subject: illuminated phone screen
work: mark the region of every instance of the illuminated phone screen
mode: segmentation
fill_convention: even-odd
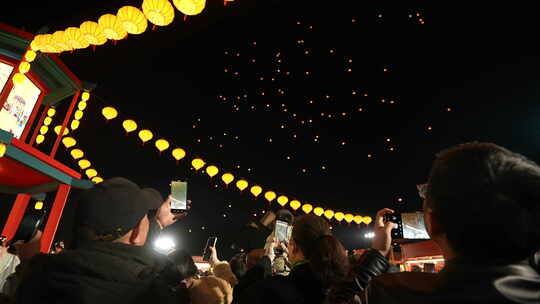
[[[424,222],[424,218],[423,213],[419,212],[413,213],[402,213],[401,216],[402,228],[403,234],[403,238],[408,239],[428,239],[430,238],[426,230]]]
[[[171,209],[174,210],[186,210],[187,208],[187,182],[174,181],[172,182],[171,183]]]
[[[287,222],[279,220],[276,220],[275,232],[275,236],[278,241],[283,242],[287,242],[289,239],[289,226]]]

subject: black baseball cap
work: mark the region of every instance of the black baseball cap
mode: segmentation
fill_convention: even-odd
[[[104,181],[85,191],[80,196],[77,208],[77,225],[88,228],[103,240],[114,240],[126,234],[138,225],[151,208],[151,203],[147,197],[137,184],[125,178],[120,177],[116,177]]]
[[[155,210],[159,209],[164,202],[164,198],[163,197],[159,191],[153,188],[143,188],[142,191],[146,198],[149,202],[150,206],[150,209]]]

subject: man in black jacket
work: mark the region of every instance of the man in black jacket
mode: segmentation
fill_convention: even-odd
[[[147,215],[150,205],[140,188],[135,184],[123,178],[113,178],[96,185],[82,194],[77,207],[76,230],[76,249],[53,255],[41,255],[34,257],[23,271],[21,284],[17,291],[17,303],[182,303],[166,282],[159,275],[168,265],[166,259],[160,260],[148,250],[143,247],[147,237],[149,223]]]
[[[444,269],[439,274],[425,273],[402,273],[379,275],[387,270],[388,262],[384,256],[390,251],[390,231],[381,227],[383,221],[376,221],[376,233],[375,242],[387,244],[382,251],[371,250],[361,258],[354,269],[356,276],[353,284],[337,288],[333,293],[333,303],[349,302],[353,293],[361,292],[362,303],[540,303],[540,276],[538,272],[538,255],[533,256],[540,248],[540,171],[538,166],[524,157],[493,144],[483,143],[470,143],[457,146],[439,154],[433,164],[428,183],[418,189],[424,200],[423,206],[426,228],[431,237],[442,249],[446,262]]]

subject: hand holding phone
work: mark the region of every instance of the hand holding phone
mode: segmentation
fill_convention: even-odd
[[[418,212],[395,214],[385,214],[385,221],[388,221],[396,223],[398,227],[392,230],[392,237],[395,239],[430,239],[425,227],[423,212]]]
[[[214,247],[215,248],[217,241],[217,237],[213,236],[208,238],[204,249],[203,252],[203,261],[209,261],[212,253],[212,251],[210,248],[210,247]]]

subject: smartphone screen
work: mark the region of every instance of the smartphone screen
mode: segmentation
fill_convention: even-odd
[[[179,213],[187,211],[187,182],[173,181],[171,184],[171,213]]]
[[[283,242],[288,242],[289,238],[289,226],[287,222],[279,220],[276,220],[275,229],[275,236],[278,241]]]
[[[203,261],[209,261],[211,253],[209,247],[215,247],[217,242],[217,237],[209,237],[207,240],[203,253]]]
[[[391,221],[397,224],[398,226],[397,228],[392,230],[392,237],[395,239],[430,239],[430,238],[425,228],[423,212],[414,212],[412,213],[388,214],[384,217],[387,221]]]

